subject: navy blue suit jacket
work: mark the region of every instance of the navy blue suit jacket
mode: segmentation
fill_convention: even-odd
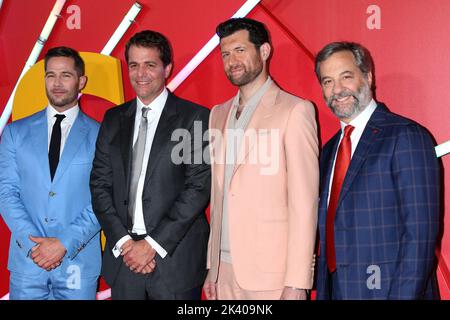
[[[338,285],[342,299],[413,299],[432,298],[434,294],[432,283],[434,279],[434,256],[439,224],[439,167],[431,137],[425,129],[412,121],[389,112],[384,104],[378,104],[364,131],[353,156],[343,184],[335,218],[335,241]],[[340,131],[324,146],[321,158],[321,188],[319,210],[320,254],[318,259],[317,292],[317,299],[329,299],[329,286],[325,250],[325,228],[329,185],[334,157],[337,149],[341,132]]]

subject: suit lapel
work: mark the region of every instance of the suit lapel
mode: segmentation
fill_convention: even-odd
[[[125,177],[126,187],[127,192],[128,194],[130,180],[129,182],[131,166],[131,158],[133,142],[133,138],[135,117],[137,105],[136,99],[134,99],[126,106],[124,106],[122,111],[120,115],[120,120],[119,141],[122,160]]]
[[[382,133],[383,133],[381,127],[384,121],[386,109],[384,105],[379,104],[376,110],[375,110],[365,128],[354,153],[343,184],[342,189],[340,196],[340,201],[344,198],[346,194],[349,190],[356,176],[361,168],[363,164],[366,160],[369,153],[374,143],[375,139],[379,138]]]
[[[167,145],[171,138],[171,135],[174,129],[178,128],[177,117],[177,98],[173,94],[169,93],[167,100],[159,120],[151,148],[147,168],[145,179],[144,187],[146,186],[158,161],[162,154],[161,150]]]
[[[227,136],[226,132],[232,111],[232,103],[234,99],[232,99],[227,102],[220,108],[216,110],[218,114],[214,116],[216,123],[212,123],[212,128],[217,129],[220,136],[212,138],[219,141],[210,141],[210,144],[214,146],[212,163],[215,167],[215,175],[217,176],[217,180],[223,190],[224,177],[225,173],[226,157],[226,152]]]
[[[43,109],[37,117],[32,123],[30,127],[30,132],[32,144],[36,151],[35,154],[36,156],[37,168],[41,168],[44,177],[47,184],[50,185],[50,174],[48,152],[48,127],[46,109]]]
[[[322,188],[320,200],[321,202],[321,206],[327,211],[328,201],[328,197],[330,188],[331,176],[333,164],[334,157],[337,151],[339,141],[341,133],[340,129],[332,138],[329,143],[331,147],[327,150],[324,150],[320,164],[321,164],[322,175],[321,180],[321,184]]]
[[[258,142],[259,138],[258,134],[261,129],[266,129],[265,123],[272,115],[275,109],[277,102],[277,98],[280,91],[279,87],[274,83],[272,83],[261,99],[252,116],[245,130],[244,136],[241,144],[233,174],[234,175],[239,168],[247,159],[252,150]]]
[[[84,116],[82,112],[80,111],[70,131],[69,135],[67,139],[59,162],[56,170],[54,180],[53,178],[53,183],[57,182],[68,168],[72,160],[78,151],[82,143],[86,140],[86,136],[88,132],[88,128],[85,122]]]

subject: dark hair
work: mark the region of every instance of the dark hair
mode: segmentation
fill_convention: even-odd
[[[129,55],[128,57],[130,47],[133,46],[149,48],[154,48],[158,50],[160,55],[160,58],[165,68],[168,65],[172,62],[172,50],[169,42],[167,38],[162,34],[158,32],[150,30],[145,30],[135,34],[127,43],[125,50],[125,54],[126,62],[128,63]]]
[[[270,43],[269,34],[265,25],[258,21],[252,19],[246,18],[232,18],[218,25],[216,29],[216,32],[220,39],[231,35],[238,31],[243,30],[247,30],[249,33],[249,41],[255,45],[256,49],[260,48],[262,44],[266,43]]]
[[[48,50],[45,56],[44,61],[45,70],[47,70],[47,66],[48,62],[51,58],[58,57],[66,57],[71,58],[74,60],[74,64],[76,72],[77,72],[78,76],[83,76],[85,73],[85,65],[83,60],[77,51],[73,49],[68,47],[61,46],[59,47],[55,47]]]
[[[352,53],[355,59],[356,64],[363,74],[367,75],[369,72],[373,72],[374,65],[373,60],[368,50],[360,44],[352,42],[334,42],[325,46],[317,55],[315,61],[315,72],[319,82],[321,81],[320,70],[320,63],[324,61],[329,58],[332,54],[343,51],[348,51]]]

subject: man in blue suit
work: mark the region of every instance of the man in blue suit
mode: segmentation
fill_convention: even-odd
[[[13,122],[5,128],[0,145],[0,211],[11,232],[8,267],[10,274],[10,299],[95,299],[97,284],[101,261],[101,253],[99,236],[100,226],[92,210],[89,181],[99,124],[84,114],[78,106],[78,94],[84,87],[87,80],[84,74],[84,62],[75,50],[65,47],[49,49],[45,57],[45,84],[49,105],[43,110],[23,119]]]
[[[317,299],[431,299],[437,296],[434,267],[435,259],[434,255],[439,226],[439,167],[431,138],[427,131],[415,122],[389,112],[384,104],[375,102],[372,97],[373,73],[373,62],[367,49],[356,43],[340,42],[328,44],[316,56],[316,72],[327,104],[340,121],[342,129],[324,146],[321,157],[321,188],[319,210],[320,255],[318,260]]]

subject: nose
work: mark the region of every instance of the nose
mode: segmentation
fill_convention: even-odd
[[[333,87],[333,94],[338,94],[342,92],[343,91],[343,87],[340,82],[341,81],[335,81]]]
[[[139,66],[138,68],[138,72],[137,73],[140,78],[143,74],[143,70],[142,66]]]
[[[58,87],[62,85],[62,78],[58,76],[55,76],[54,81],[54,86]]]
[[[146,73],[146,68],[145,70],[146,66],[145,65],[142,65],[138,66],[137,74],[139,78],[145,75]]]
[[[230,53],[228,60],[228,64],[229,66],[233,66],[236,65],[237,61],[238,61],[233,53],[231,55]]]

